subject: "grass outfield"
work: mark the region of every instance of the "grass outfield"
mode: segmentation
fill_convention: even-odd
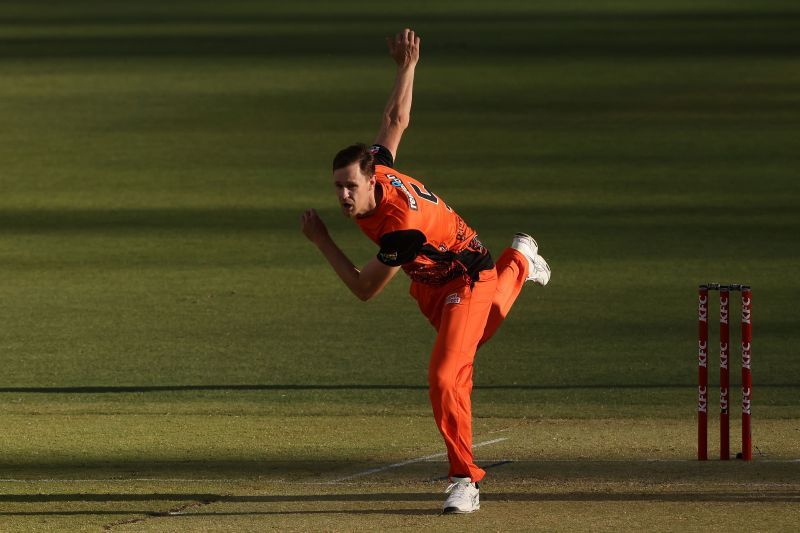
[[[303,2],[47,3],[4,2],[0,15],[0,162],[0,321],[0,531],[112,531],[435,529],[475,526],[498,530],[790,530],[800,520],[800,336],[796,310],[800,295],[800,150],[795,136],[800,124],[799,11],[793,2],[659,2],[455,2],[384,4]],[[496,257],[517,230],[533,233],[554,272],[548,288],[526,287],[501,332],[477,355],[474,404],[476,456],[489,470],[479,514],[440,518],[446,469],[425,393],[427,360],[434,336],[399,278],[368,305],[352,298],[299,230],[299,212],[316,206],[345,251],[360,265],[376,250],[337,210],[328,171],[332,153],[352,141],[372,141],[394,74],[382,38],[409,24],[423,37],[411,127],[398,151],[397,168],[421,179],[476,227]],[[754,462],[696,463],[695,457],[696,285],[703,281],[742,282],[753,285]],[[716,409],[711,408],[710,457],[717,456]],[[738,405],[738,366],[732,366],[732,401]],[[738,449],[738,417],[733,416],[732,451]]]

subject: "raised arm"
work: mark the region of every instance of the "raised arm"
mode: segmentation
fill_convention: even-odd
[[[390,54],[398,65],[397,76],[388,101],[383,113],[381,126],[374,144],[381,144],[391,152],[393,157],[397,158],[397,150],[404,131],[409,126],[412,100],[413,85],[415,68],[419,58],[420,39],[413,30],[407,28],[392,38],[387,36],[387,43]]]

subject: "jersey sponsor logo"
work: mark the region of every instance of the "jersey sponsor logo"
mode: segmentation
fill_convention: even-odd
[[[404,192],[408,199],[410,209],[414,210],[418,210],[418,206],[416,198],[412,194],[401,180],[395,176],[391,174],[386,175],[390,180],[390,184]]]
[[[445,305],[450,304],[459,304],[461,303],[461,299],[459,295],[456,293],[454,293],[447,296],[445,301]]]

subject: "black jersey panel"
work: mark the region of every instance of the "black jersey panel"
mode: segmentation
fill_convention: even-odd
[[[400,230],[384,234],[380,239],[380,250],[377,257],[381,262],[389,266],[399,266],[412,261],[416,258],[426,241],[425,235],[420,230]]]

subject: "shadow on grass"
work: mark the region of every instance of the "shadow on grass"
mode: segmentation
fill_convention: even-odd
[[[213,207],[205,208],[176,207],[172,208],[85,208],[61,209],[57,208],[15,209],[6,208],[0,214],[0,234],[27,233],[45,233],[94,232],[98,233],[170,231],[215,232],[265,231],[286,230],[297,231],[297,221],[302,208]],[[712,218],[720,218],[722,223],[742,220],[741,215],[728,207],[699,204],[687,206],[676,205],[608,206],[548,207],[536,205],[536,211],[543,219],[557,217],[560,223],[584,228],[588,219],[596,229],[601,224],[616,228],[620,224],[629,225],[631,218],[643,223],[655,217],[653,225],[660,226],[665,218],[669,219],[672,232],[675,226],[694,227],[700,220],[708,224]],[[749,204],[746,214],[755,218],[747,225],[757,225],[759,220],[769,220],[777,216],[797,218],[797,206],[793,203],[773,204]],[[470,207],[471,214],[489,219],[505,216],[518,217],[531,211],[524,209],[510,209],[506,206]],[[794,232],[792,228],[782,228],[781,224],[771,223],[766,227],[772,232]],[[320,211],[325,215],[333,216],[335,210],[328,208]]]
[[[431,37],[426,46],[426,55],[503,56],[665,57],[793,56],[797,50],[796,32],[797,10],[782,10],[736,12],[731,10],[675,11],[655,14],[618,11],[556,12],[459,13],[451,9],[445,14],[430,14],[420,11],[404,14],[405,19]],[[33,26],[36,32],[0,39],[4,57],[18,58],[211,57],[293,57],[333,55],[359,57],[373,53],[379,44],[358,32],[329,30],[332,19],[341,27],[373,28],[373,34],[382,34],[388,26],[387,17],[379,11],[362,11],[357,14],[320,11],[315,13],[271,13],[268,8],[238,13],[221,8],[205,16],[183,9],[142,15],[110,12],[87,13],[85,18],[48,15],[47,9],[38,15],[1,17],[0,22]],[[89,22],[107,30],[97,35],[69,31],[71,26]],[[282,27],[294,28],[292,32],[278,31]],[[156,33],[143,28],[160,28]]]
[[[428,385],[378,384],[242,384],[219,385],[211,384],[207,385],[163,385],[141,386],[80,386],[58,387],[0,387],[0,393],[11,393],[20,394],[29,393],[52,394],[98,394],[203,391],[307,391],[318,390],[322,391],[377,390],[428,390]],[[473,390],[602,390],[625,389],[691,389],[697,385],[693,383],[661,383],[649,384],[604,383],[600,384],[555,385],[539,384],[511,384],[475,385]],[[799,387],[798,383],[776,383],[774,384],[759,384],[759,388]]]
[[[264,511],[242,512],[218,512],[162,513],[143,510],[117,511],[90,510],[86,511],[54,511],[0,512],[0,516],[88,516],[105,515],[116,516],[145,515],[149,518],[153,518],[173,516],[257,516],[290,515],[334,514],[357,515],[405,515],[409,516],[432,515],[442,514],[438,510],[424,509],[360,509],[358,510],[314,510],[292,511]],[[106,525],[104,529],[109,529],[114,526],[123,525],[124,523]],[[130,523],[139,522],[144,520],[131,520]]]
[[[108,461],[96,460],[33,462],[0,461],[0,484],[18,483],[35,485],[59,483],[110,484],[141,482],[159,484],[173,484],[235,487],[237,483],[290,487],[298,484],[326,493],[354,485],[332,481],[354,473],[385,467],[393,459],[353,461],[341,458],[265,457],[246,460],[124,460]],[[504,460],[485,465],[485,469],[494,469],[488,485],[491,494],[492,486],[500,488],[505,482],[522,483],[521,490],[529,492],[536,487],[526,483],[539,480],[557,481],[566,485],[577,482],[663,484],[716,482],[747,488],[748,484],[778,483],[800,491],[800,460],[795,459],[754,461],[710,461],[702,463],[692,460],[596,460],[578,459]],[[438,486],[441,464],[425,462],[392,469],[392,473],[377,472],[368,479],[379,482],[390,480]],[[70,495],[27,495],[32,498],[70,497]],[[216,498],[217,494],[194,494],[195,499]],[[0,495],[0,502],[9,500],[13,495]],[[96,498],[86,493],[75,497]]]
[[[800,503],[800,487],[795,466],[784,463],[740,463],[699,465],[695,462],[685,462],[561,461],[516,462],[513,476],[531,479],[561,480],[554,491],[534,483],[518,485],[514,488],[503,487],[503,477],[496,477],[485,487],[482,499],[488,503],[542,503],[551,502],[620,503],[627,504],[641,502],[666,503]],[[346,484],[306,484],[305,489],[315,493],[296,493],[295,486],[279,481],[263,481],[266,494],[238,494],[210,492],[167,491],[136,493],[123,492],[13,493],[0,495],[0,504],[55,504],[60,506],[98,504],[98,509],[70,509],[54,510],[48,505],[46,510],[26,509],[0,511],[0,516],[62,516],[80,515],[139,516],[123,523],[177,515],[210,516],[343,515],[437,515],[443,496],[441,491],[387,492],[376,486],[374,492],[367,492],[371,486]],[[340,461],[275,461],[211,463],[198,461],[193,463],[161,464],[174,476],[176,465],[196,471],[198,467],[215,468],[220,480],[197,480],[212,485],[219,481],[235,491],[237,485],[229,485],[230,480],[248,481],[248,476],[268,473],[281,478],[299,479],[297,474],[320,473]],[[155,507],[172,507],[168,510],[141,509],[121,511],[112,505],[121,503],[140,503]],[[226,511],[224,504],[251,504],[253,508],[246,510]],[[139,470],[145,463],[128,463],[104,466]],[[37,465],[48,472],[65,472],[64,465]],[[709,481],[725,483],[725,487],[714,490],[703,490]],[[608,490],[608,482],[620,482],[625,490]],[[584,485],[601,482],[603,490],[586,490]],[[411,479],[406,475],[405,481],[432,486],[431,482]],[[80,482],[91,483],[87,480],[68,480],[71,487]],[[668,490],[677,482],[681,482],[682,490]],[[127,482],[124,478],[94,482]],[[163,479],[164,483],[182,483],[176,479]],[[582,490],[568,490],[571,482]],[[773,490],[763,485],[770,482],[775,483]],[[198,510],[213,503],[221,506]],[[416,503],[419,508],[408,508],[408,503]],[[351,505],[370,508],[347,509]],[[111,509],[99,508],[103,504],[110,504]],[[697,490],[686,490],[687,483]],[[57,480],[47,479],[48,484]]]
[[[150,493],[138,494],[116,493],[84,494],[12,494],[0,495],[0,503],[43,503],[164,502],[178,502],[195,501],[203,504],[220,503],[256,503],[279,504],[336,502],[346,503],[403,502],[441,502],[442,492],[377,492],[373,493],[304,494],[270,495],[225,495],[205,493]],[[698,491],[671,492],[631,491],[618,492],[606,491],[568,491],[556,493],[530,492],[486,492],[481,496],[484,501],[501,502],[744,502],[800,503],[800,490],[762,491],[757,492],[729,490],[721,491]],[[363,513],[393,512],[389,509],[353,510],[336,510],[315,511],[298,510],[286,511],[250,511],[231,513],[222,512],[209,514],[268,514],[330,512]],[[58,514],[83,512],[105,514],[110,511],[50,511],[43,513],[24,511],[0,512],[0,514]],[[132,514],[137,511],[126,511],[125,514]]]

